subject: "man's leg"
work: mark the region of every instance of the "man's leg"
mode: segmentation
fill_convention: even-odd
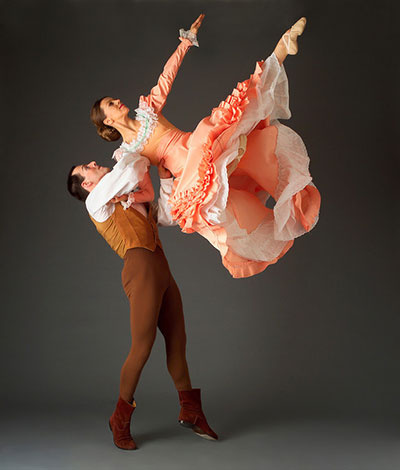
[[[165,339],[167,356],[167,366],[177,390],[181,407],[178,419],[178,422],[184,426],[190,428],[197,434],[204,438],[215,440],[219,437],[210,427],[203,412],[199,388],[192,389],[186,358],[186,338],[184,320],[181,297],[179,290],[174,280],[171,275],[171,283],[164,296],[158,323],[158,326]]]
[[[181,296],[177,284],[171,275],[171,283],[164,295],[158,320],[158,326],[165,340],[168,370],[178,391],[183,390],[188,390],[192,389],[186,357],[186,337],[183,310]]]
[[[157,254],[143,248],[134,248],[130,261],[126,262],[123,271],[123,284],[130,303],[130,318],[132,343],[129,353],[121,370],[120,385],[120,395],[126,401],[131,402],[139,380],[141,372],[151,352],[155,340],[158,318],[163,297],[167,284],[167,275],[159,266]]]
[[[117,447],[128,450],[132,450],[138,448],[130,433],[130,420],[136,405],[133,398],[141,372],[150,354],[156,335],[158,317],[163,295],[168,285],[170,272],[166,269],[159,269],[159,253],[149,251],[143,248],[135,248],[128,251],[124,259],[124,267],[122,273],[123,286],[130,303],[130,315],[132,342],[130,351],[121,370],[120,387],[120,395],[115,409],[109,421],[110,427],[113,433],[114,442]]]
[[[130,300],[131,303],[130,316],[132,341],[129,353],[121,369],[120,384],[120,395],[126,401],[131,402],[139,380],[141,372],[150,354],[156,335],[157,322],[160,305],[159,299],[155,298],[151,299],[151,295],[147,295],[143,291],[143,301],[139,300],[141,296],[137,296],[135,300]],[[151,292],[149,288],[146,292]]]

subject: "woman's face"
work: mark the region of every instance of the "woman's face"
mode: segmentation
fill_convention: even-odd
[[[119,99],[115,99],[110,97],[106,97],[100,102],[100,107],[104,114],[105,115],[104,124],[112,126],[114,122],[118,122],[129,113],[129,108],[122,103]]]

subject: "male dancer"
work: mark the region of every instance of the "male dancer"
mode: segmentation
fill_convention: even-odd
[[[184,426],[189,427],[197,434],[207,439],[215,440],[219,437],[209,426],[202,410],[199,388],[192,389],[186,358],[186,337],[182,304],[179,290],[171,273],[160,241],[154,216],[154,210],[151,205],[138,204],[125,210],[119,202],[127,199],[127,196],[118,197],[122,192],[135,166],[135,158],[127,154],[115,166],[113,170],[98,165],[94,162],[72,167],[69,173],[67,183],[70,194],[86,203],[91,219],[99,232],[124,261],[122,276],[123,287],[130,303],[130,314],[132,345],[121,371],[120,384],[120,395],[115,409],[109,421],[115,445],[120,448],[132,450],[138,448],[130,433],[130,418],[136,406],[134,394],[142,370],[150,354],[156,335],[157,325],[165,339],[168,370],[178,392],[181,407],[178,422]],[[158,223],[165,225],[173,225],[167,201],[172,189],[173,178],[161,161],[158,167],[161,184],[158,205]]]

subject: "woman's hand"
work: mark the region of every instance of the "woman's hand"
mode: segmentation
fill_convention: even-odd
[[[160,179],[172,178],[172,173],[164,166],[165,162],[165,158],[161,158],[157,166],[158,168],[158,172]]]
[[[192,33],[197,34],[198,31],[205,16],[205,14],[200,14],[199,16],[191,26],[190,30]]]

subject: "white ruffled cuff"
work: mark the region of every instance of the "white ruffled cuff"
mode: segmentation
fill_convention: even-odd
[[[132,206],[131,205],[135,203],[135,193],[136,192],[132,191],[128,194],[128,198],[127,201],[120,201],[121,205],[123,206],[124,210],[128,210],[127,209]]]
[[[179,31],[180,38],[188,39],[194,46],[199,47],[199,44],[197,40],[197,35],[191,31],[189,30],[184,30],[182,27]]]
[[[132,202],[128,200],[129,201],[120,201],[121,205],[122,205],[124,210],[126,210],[131,206]]]

